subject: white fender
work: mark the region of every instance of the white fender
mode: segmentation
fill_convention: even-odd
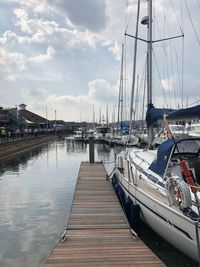
[[[165,189],[166,193],[169,203],[170,207],[172,205],[177,205],[177,203],[175,195],[175,180],[172,178],[168,178],[165,185]]]
[[[191,195],[189,187],[184,181],[183,179],[176,177],[172,177],[168,179],[165,186],[166,194],[167,195],[170,206],[173,205],[180,205],[182,209],[192,206],[192,202]],[[179,190],[180,194],[181,203],[178,203],[176,197],[176,193],[177,189]]]
[[[123,169],[123,160],[122,156],[119,155],[117,159],[117,162],[118,168]]]

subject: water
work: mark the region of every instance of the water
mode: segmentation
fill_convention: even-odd
[[[65,229],[70,211],[72,200],[81,161],[88,161],[88,146],[81,143],[74,143],[63,140],[52,142],[25,154],[6,163],[0,165],[0,267],[39,267],[56,245]],[[160,256],[165,255],[165,261],[168,266],[199,266],[183,255],[183,262],[179,256],[179,264],[177,264],[177,255],[173,248],[167,244],[143,225],[142,237],[155,251]],[[103,144],[99,144],[95,146],[95,159],[105,161],[108,174],[112,171],[114,156],[114,150]],[[155,245],[159,242],[164,245],[164,248]],[[166,252],[170,250],[172,251],[170,255]]]

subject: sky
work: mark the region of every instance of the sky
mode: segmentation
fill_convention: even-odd
[[[106,109],[108,109],[109,120],[117,120],[117,114],[120,76],[122,45],[125,41],[124,64],[124,72],[123,79],[124,87],[123,107],[124,117],[128,119],[130,97],[131,93],[133,69],[133,52],[135,39],[124,37],[125,28],[130,35],[135,35],[135,29],[137,9],[137,0],[6,0],[1,0],[0,13],[0,107],[15,107],[22,103],[27,104],[27,109],[49,119],[59,119],[67,121],[93,121],[93,113],[96,121],[106,117]],[[171,41],[155,43],[153,84],[154,84],[153,101],[159,107],[165,106],[173,108],[190,105],[200,99],[200,22],[199,18],[200,6],[200,0],[181,1],[169,0],[164,1],[154,0],[153,19],[155,27],[153,34],[154,40],[181,35],[184,31],[184,38],[178,38]],[[143,97],[145,85],[144,70],[146,54],[146,43],[139,41],[137,54],[136,81],[137,93],[135,110],[138,118],[142,117]],[[141,6],[140,19],[147,14],[147,1],[143,0]],[[146,40],[146,26],[142,26],[138,36]]]

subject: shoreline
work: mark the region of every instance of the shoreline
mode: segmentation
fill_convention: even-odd
[[[56,135],[50,135],[46,136],[40,136],[32,138],[18,140],[10,142],[2,143],[0,145],[0,161],[5,161],[16,156],[25,152],[41,145],[50,141],[57,139],[59,137]]]

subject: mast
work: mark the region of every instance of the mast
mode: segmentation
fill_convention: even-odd
[[[94,104],[93,105],[93,130],[95,127],[95,117]]]
[[[147,33],[147,44],[148,48],[147,55],[147,110],[149,110],[152,106],[152,66],[152,26],[152,0],[147,0],[148,2],[148,14]],[[148,148],[150,148],[153,141],[153,125],[152,125],[148,127]]]
[[[101,114],[101,107],[100,105],[99,112],[99,123],[100,125],[102,121]]]
[[[108,113],[108,104],[106,104],[106,120],[107,128],[109,124]]]
[[[117,122],[118,126],[119,124],[120,121],[122,124],[123,118],[123,64],[124,58],[123,60],[124,54],[124,44],[122,44],[122,47],[121,62],[120,79],[119,90],[118,107],[118,113]],[[118,131],[118,127],[117,128],[117,133]]]
[[[133,122],[132,120],[133,114],[133,105],[134,99],[135,83],[136,66],[137,49],[138,37],[138,28],[139,20],[140,4],[140,0],[138,0],[137,14],[136,29],[135,37],[134,52],[134,61],[133,68],[132,85],[131,95],[130,110],[129,127],[129,139],[131,138]]]

